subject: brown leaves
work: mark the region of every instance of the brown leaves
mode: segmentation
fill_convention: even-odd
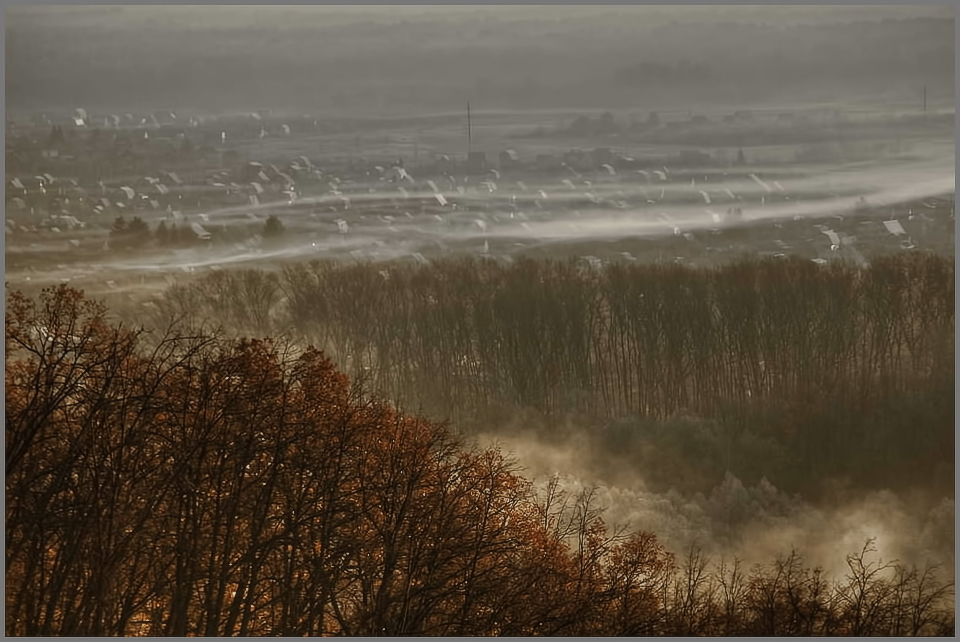
[[[299,350],[267,340],[229,341],[213,337],[169,335],[146,342],[143,334],[108,325],[103,308],[67,287],[45,290],[38,303],[14,293],[8,295],[7,421],[7,633],[11,635],[495,635],[623,635],[765,631],[787,619],[791,631],[867,631],[947,631],[953,624],[943,609],[950,592],[929,575],[904,570],[895,578],[880,578],[875,567],[852,557],[849,582],[830,594],[819,575],[793,562],[754,575],[748,585],[709,573],[705,559],[692,556],[680,567],[652,534],[608,529],[592,491],[565,498],[555,482],[540,496],[500,451],[466,449],[444,426],[367,397],[314,348]],[[779,619],[768,625],[766,607]]]

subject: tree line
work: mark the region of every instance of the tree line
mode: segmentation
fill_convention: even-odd
[[[238,339],[182,328],[153,333],[110,321],[105,306],[62,284],[34,298],[8,291],[5,320],[6,448],[6,635],[684,635],[953,634],[952,587],[937,580],[934,571],[875,560],[870,544],[847,558],[849,574],[831,579],[793,553],[749,570],[734,562],[711,562],[694,550],[679,557],[664,549],[654,534],[607,527],[591,491],[566,496],[555,481],[537,490],[497,450],[467,449],[443,424],[397,410],[346,377],[321,352],[279,341]]]
[[[199,245],[208,241],[221,244],[250,241],[258,236],[269,241],[284,236],[285,230],[282,222],[276,215],[270,214],[263,224],[251,224],[214,227],[204,230],[210,235],[208,239],[200,238],[192,228],[189,216],[184,215],[180,224],[173,222],[168,226],[165,219],[160,220],[153,231],[141,217],[135,216],[129,221],[122,215],[115,218],[108,232],[108,239],[118,251],[138,250],[152,244],[160,248],[179,248]]]
[[[346,372],[403,407],[420,409],[458,425],[503,408],[532,409],[546,416],[577,414],[609,419],[665,420],[688,415],[722,422],[732,441],[745,431],[777,444],[782,456],[771,464],[796,483],[842,471],[870,480],[891,474],[952,476],[954,425],[954,259],[906,252],[876,259],[867,269],[839,262],[822,266],[800,259],[746,259],[713,269],[698,269],[672,264],[613,264],[595,271],[573,261],[519,260],[510,266],[487,260],[440,260],[428,266],[358,264],[350,266],[321,261],[288,265],[277,271],[222,271],[169,289],[153,303],[160,318],[214,319],[237,332],[257,335],[283,332],[320,347]]]

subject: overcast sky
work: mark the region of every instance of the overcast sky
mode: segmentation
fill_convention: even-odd
[[[167,108],[240,109],[261,108],[378,110],[448,107],[470,97],[482,107],[615,107],[647,102],[821,100],[838,92],[887,99],[915,94],[919,85],[930,84],[932,95],[953,96],[954,6],[847,6],[832,7],[492,6],[453,7],[431,6],[370,7],[162,6],[139,7],[23,6],[6,8],[7,109],[100,109]]]

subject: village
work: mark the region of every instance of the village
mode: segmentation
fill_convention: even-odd
[[[895,231],[869,221],[838,236],[809,230],[783,230],[784,221],[763,230],[732,229],[754,203],[764,207],[842,195],[793,193],[783,185],[796,175],[786,163],[758,169],[741,147],[710,152],[688,147],[616,146],[609,142],[631,142],[617,133],[643,131],[650,137],[701,131],[711,122],[702,115],[673,119],[652,112],[644,119],[619,128],[609,111],[592,119],[581,115],[553,132],[530,132],[530,138],[559,138],[545,145],[484,151],[472,143],[468,113],[465,141],[450,140],[449,149],[378,149],[332,153],[326,141],[346,136],[335,125],[310,117],[280,118],[268,112],[228,116],[181,116],[168,111],[139,115],[91,115],[79,108],[68,118],[35,114],[27,121],[7,121],[6,239],[8,271],[29,270],[52,254],[61,266],[135,254],[181,252],[173,262],[190,260],[182,251],[260,252],[273,246],[301,242],[313,256],[351,256],[354,260],[412,259],[456,250],[457,242],[429,242],[432,232],[463,233],[473,251],[504,258],[539,245],[527,241],[533,225],[567,217],[596,216],[604,211],[650,222],[658,239],[657,257],[693,260],[751,249],[770,256],[798,250],[821,262],[837,256],[841,246],[845,257],[860,260],[854,240],[909,250],[920,238],[940,239],[926,213],[915,221],[910,206],[907,221]],[[780,113],[764,119],[781,129],[809,125],[809,117]],[[717,119],[717,124],[755,126],[759,118],[742,109]],[[659,208],[687,207],[701,210],[699,219],[679,220]],[[603,145],[562,148],[564,133]],[[344,244],[344,236],[367,231],[367,245]],[[583,254],[589,263],[598,261],[589,247]],[[313,145],[318,153],[292,155]],[[634,257],[619,247],[613,255]],[[413,237],[424,241],[416,248],[408,242]],[[936,207],[928,198],[925,212]]]

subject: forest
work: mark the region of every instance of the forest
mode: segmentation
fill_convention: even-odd
[[[542,418],[541,439],[559,439],[557,416],[604,419],[593,438],[645,465],[641,441],[677,439],[667,428],[688,419],[701,427],[681,439],[671,471],[698,466],[704,478],[730,473],[815,497],[825,480],[845,479],[856,487],[952,489],[954,422],[954,259],[916,253],[877,258],[868,268],[788,259],[747,259],[710,270],[658,263],[587,269],[573,262],[448,260],[425,266],[301,263],[274,270],[222,271],[167,289],[142,309],[114,309],[64,284],[30,295],[8,288],[5,319],[6,449],[6,635],[954,635],[953,587],[948,570],[883,558],[871,537],[846,554],[843,573],[831,575],[794,548],[756,565],[690,548],[672,551],[645,526],[609,523],[594,488],[571,493],[557,479],[533,484],[507,452],[471,443],[470,432],[504,414],[526,412]],[[694,454],[682,439],[700,438]]]
[[[324,350],[348,374],[402,407],[446,419],[467,430],[496,422],[512,412],[534,412],[550,439],[551,416],[574,416],[600,423],[592,436],[620,454],[635,448],[652,427],[676,418],[695,418],[716,435],[693,466],[715,478],[726,470],[753,482],[765,477],[790,492],[819,493],[822,481],[842,475],[861,487],[881,485],[891,478],[942,490],[953,488],[954,390],[954,259],[923,253],[878,257],[867,269],[839,261],[823,266],[797,258],[743,259],[715,268],[625,262],[591,270],[575,260],[520,259],[508,266],[491,260],[447,259],[424,266],[296,262],[277,270],[222,270],[166,290],[133,316],[147,312],[156,326],[176,320],[192,328],[212,322],[246,336],[286,335]]]

